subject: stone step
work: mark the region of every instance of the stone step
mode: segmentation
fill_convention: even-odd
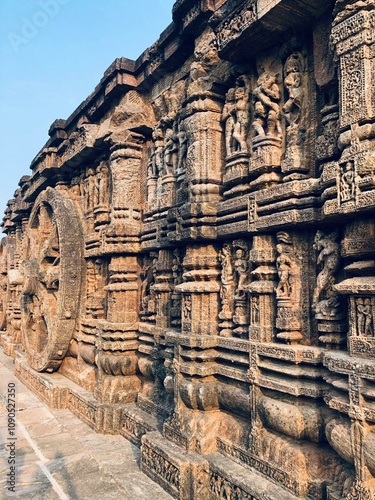
[[[91,500],[144,500],[152,496],[153,500],[166,500],[172,497],[141,472],[139,467],[140,451],[120,435],[108,435],[98,434],[67,409],[57,408],[47,408],[46,404],[38,399],[23,383],[16,379],[12,371],[12,360],[0,352],[0,434],[2,443],[10,443],[8,425],[7,398],[8,382],[15,383],[16,392],[15,471],[15,494],[8,490],[7,475],[10,471],[8,461],[10,450],[4,446],[0,453],[0,498],[12,497],[23,500],[66,500],[70,499]]]

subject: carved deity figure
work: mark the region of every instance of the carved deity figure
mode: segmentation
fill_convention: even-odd
[[[178,144],[178,156],[177,169],[179,173],[185,170],[186,159],[188,147],[188,138],[183,120],[179,119],[178,124],[177,136]]]
[[[276,289],[276,294],[278,298],[285,297],[290,297],[292,289],[290,278],[291,275],[292,261],[287,254],[281,252],[277,258],[276,263],[279,279],[279,283]],[[276,248],[278,250],[278,244]]]
[[[180,253],[178,249],[177,249],[173,251],[172,268],[172,272],[174,284],[175,287],[180,284],[182,283],[182,270],[183,270],[182,266]]]
[[[249,81],[245,76],[242,76],[237,79],[234,97],[235,97],[235,109],[236,119],[233,131],[233,138],[238,144],[237,149],[242,152],[247,152],[247,145],[246,140],[249,124],[249,111],[250,107],[249,100],[250,96]]]
[[[248,265],[248,261],[246,257],[246,251],[243,247],[238,247],[235,253],[235,257],[234,266],[237,277],[237,284],[236,297],[241,297],[245,294],[244,287],[247,282],[249,266]]]
[[[181,297],[181,293],[176,287],[182,283],[183,268],[181,260],[181,255],[179,249],[175,249],[173,253],[172,264],[172,272],[174,289],[171,296],[171,312],[170,310],[171,318],[171,326],[181,326],[181,304],[182,300]]]
[[[250,91],[248,79],[244,74],[236,79],[236,87],[229,89],[226,95],[226,102],[224,106],[221,119],[225,126],[225,139],[227,155],[237,152],[248,152],[247,141],[246,143],[249,128],[250,104]]]
[[[157,125],[152,132],[152,142],[153,140],[152,147],[151,156],[149,166],[149,176],[157,177],[161,174],[163,167],[163,157],[164,139],[164,135],[162,129]]]
[[[164,140],[163,149],[163,173],[170,175],[175,175],[177,166],[178,158],[178,140],[177,136],[172,128],[168,128],[166,131]]]
[[[297,270],[296,265],[296,258],[293,252],[292,242],[289,235],[283,232],[277,234],[278,243],[276,246],[276,250],[278,254],[276,261],[276,266],[279,278],[279,282],[277,287],[275,290],[277,299],[293,298]]]
[[[288,98],[283,107],[284,115],[290,127],[297,127],[297,125],[300,121],[301,117],[301,109],[303,104],[304,95],[302,81],[302,67],[301,56],[297,53],[293,53],[288,58],[285,64],[284,71],[285,72],[284,85],[288,92]]]
[[[313,296],[313,302],[312,306],[315,311],[317,310],[320,297],[324,290],[327,298],[329,298],[334,295],[332,288],[335,281],[335,277],[339,268],[340,260],[340,254],[339,243],[336,242],[337,236],[337,230],[326,236],[322,231],[318,230],[315,237],[314,244],[314,249],[318,252],[317,265],[321,267],[321,269],[317,277],[316,285]]]
[[[362,299],[361,297],[356,300],[357,318],[357,334],[361,336],[373,336],[373,318],[371,302],[369,298]]]
[[[100,206],[107,206],[109,199],[109,169],[106,165],[102,165],[98,167],[95,182],[95,205]]]
[[[224,122],[225,132],[225,136],[226,154],[228,155],[234,152],[235,148],[233,135],[235,123],[235,88],[230,88],[226,94],[226,99],[221,118],[221,121]]]
[[[260,321],[259,300],[259,297],[257,296],[252,296],[251,303],[251,323],[254,324],[258,324]]]
[[[150,257],[145,257],[141,273],[141,293],[140,302],[143,314],[148,311],[148,302],[150,297],[151,289],[151,285],[155,282],[155,278],[154,274],[156,270],[157,260],[157,254],[151,255],[150,253]]]
[[[85,212],[90,211],[93,207],[95,200],[95,176],[94,178],[95,173],[94,169],[90,168],[88,168],[86,173],[86,177],[84,183],[84,192]]]
[[[340,202],[344,202],[349,201],[355,199],[356,185],[356,179],[354,163],[353,161],[349,161],[344,164],[340,166],[339,191],[339,196]]]
[[[185,295],[183,302],[183,312],[182,310],[183,317],[185,321],[191,321],[192,317],[192,299],[191,295]]]
[[[303,66],[303,59],[301,53],[295,52],[290,55],[285,62],[284,71],[284,84],[288,97],[282,109],[287,124],[286,131],[286,147],[284,159],[282,163],[283,171],[288,172],[292,172],[298,170],[306,170],[306,162],[304,159],[304,151],[302,147],[307,138],[307,132],[306,113],[304,101]]]
[[[219,316],[222,319],[227,318],[232,316],[233,312],[234,279],[234,274],[232,262],[232,256],[231,245],[228,243],[224,243],[222,249],[219,254],[219,258],[222,266],[221,279],[221,284],[220,295],[222,306],[222,310]]]
[[[280,115],[280,108],[279,104],[280,98],[280,92],[275,75],[271,75],[262,68],[261,73],[258,78],[256,86],[253,91],[254,115],[252,126],[258,136],[270,136],[279,138],[281,136]]]

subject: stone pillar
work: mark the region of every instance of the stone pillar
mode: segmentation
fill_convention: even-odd
[[[170,326],[170,320],[171,298],[173,287],[172,280],[173,282],[172,269],[172,256],[170,250],[160,250],[155,272],[155,282],[152,286],[155,296],[156,308],[155,306],[156,326],[157,328],[162,330]]]
[[[350,428],[350,453],[354,463],[355,471],[355,479],[350,494],[345,498],[357,498],[374,499],[375,478],[369,469],[371,462],[368,458],[374,454],[373,444],[373,418],[369,409],[370,404],[367,398],[367,386],[369,382],[366,371],[363,370],[363,365],[369,365],[375,358],[375,276],[374,253],[375,223],[373,219],[363,220],[358,219],[346,225],[344,238],[341,244],[341,253],[345,261],[344,271],[347,277],[332,288],[337,292],[348,298],[349,306],[349,321],[348,342],[349,358],[346,353],[327,356],[333,359],[327,364],[333,366],[333,370],[348,375],[349,384],[348,391],[349,403],[345,409],[351,421]],[[340,367],[345,365],[345,371]]]
[[[375,358],[374,314],[375,310],[375,267],[373,259],[374,254],[375,224],[373,219],[367,220],[357,220],[346,225],[344,238],[341,244],[341,253],[347,263],[344,268],[347,278],[333,287],[340,295],[348,296],[349,306],[349,331],[348,346],[350,355],[368,358]]]
[[[337,206],[333,203],[327,205],[325,212],[349,213],[357,210],[364,206],[375,205],[375,196],[373,188],[373,180],[375,152],[374,145],[375,133],[373,124],[375,119],[374,77],[375,69],[375,39],[373,26],[375,22],[375,10],[374,6],[362,10],[359,5],[350,10],[338,5],[332,31],[332,40],[339,63],[339,100],[340,108],[339,131],[339,147],[342,151],[341,156],[336,165]]]
[[[109,266],[110,282],[106,287],[108,306],[107,320],[100,320],[98,324],[99,336],[97,346],[98,352],[96,359],[98,370],[97,384],[94,393],[96,398],[105,403],[122,403],[135,401],[141,384],[136,374],[138,362],[136,354],[138,347],[138,279],[139,271],[136,256],[123,256],[113,257]]]
[[[213,450],[216,446],[214,434],[209,431],[215,426],[220,425],[222,415],[218,415],[218,400],[217,389],[213,382],[212,375],[214,356],[211,348],[215,343],[215,338],[218,334],[218,319],[220,302],[219,295],[220,290],[218,252],[212,245],[207,244],[203,246],[188,246],[183,263],[184,271],[183,278],[184,282],[177,286],[182,295],[182,333],[168,332],[166,340],[175,343],[175,354],[173,363],[174,377],[175,410],[173,416],[164,426],[163,432],[166,437],[187,449],[205,453]]]
[[[7,321],[7,327],[6,334],[3,339],[4,353],[10,356],[15,356],[15,350],[21,343],[21,312],[20,299],[23,281],[23,276],[18,264],[17,257],[20,251],[19,247],[20,243],[16,228],[14,227],[8,231],[8,253],[7,257],[8,277],[8,297],[6,313]],[[18,235],[19,237],[19,228],[18,230]]]
[[[187,248],[186,255],[183,262],[185,271],[183,277],[185,282],[181,284],[177,287],[182,294],[182,332],[191,335],[218,335],[219,296],[220,286],[219,281],[218,258],[218,254],[215,248],[211,245],[203,246],[191,246]]]
[[[250,321],[249,332],[250,340],[264,342],[273,342],[275,338],[275,331],[274,327],[276,319],[275,316],[276,304],[274,291],[276,287],[276,278],[277,274],[275,264],[276,253],[273,247],[272,235],[263,235],[261,236],[254,236],[252,248],[250,252],[250,261],[254,263],[254,269],[251,274],[253,279],[248,288],[250,295]]]
[[[141,207],[140,178],[142,154],[142,144],[144,141],[144,137],[138,134],[132,134],[130,140],[122,144],[117,144],[111,148],[110,163],[110,167],[112,178],[112,199],[110,219],[110,223],[106,235],[106,241],[107,245],[115,245],[119,243],[126,243],[131,245],[139,236],[141,224]]]
[[[373,27],[375,22],[375,8],[371,10],[360,10],[340,22],[340,17],[336,17],[332,33],[332,37],[339,63],[340,109],[340,129],[346,129],[350,126],[363,120],[375,119],[375,101],[373,89],[373,77],[375,69],[375,58],[374,49],[375,39]]]
[[[195,72],[200,75],[200,69],[192,69],[190,85],[188,87],[188,97],[184,104],[183,114],[184,120],[184,125],[188,138],[188,147],[186,161],[187,179],[190,185],[189,194],[189,202],[194,203],[214,204],[221,199],[220,188],[222,180],[222,168],[224,152],[223,147],[223,134],[220,120],[223,102],[223,97],[219,91],[219,86],[212,79],[207,77],[205,72],[196,79]],[[198,67],[201,63],[195,63]]]

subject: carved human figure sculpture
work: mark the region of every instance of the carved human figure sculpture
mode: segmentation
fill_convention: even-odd
[[[327,235],[318,229],[315,237],[314,244],[314,249],[318,252],[317,265],[321,267],[321,269],[317,277],[315,290],[313,296],[313,311],[318,308],[319,299],[324,290],[326,293],[326,298],[330,298],[333,294],[332,286],[333,286],[340,262],[340,254],[339,243],[336,242],[337,236],[337,230]]]
[[[276,289],[276,294],[277,298],[287,297],[291,297],[292,285],[291,287],[290,277],[292,265],[292,261],[287,254],[282,252],[277,258],[276,262],[278,273],[279,279],[279,283]]]
[[[231,245],[228,243],[224,243],[222,249],[219,254],[219,258],[222,266],[220,296],[222,309],[219,316],[221,319],[230,318],[233,314],[233,306],[234,284],[234,273],[232,261],[232,256]]]
[[[290,55],[285,64],[285,72],[284,85],[288,92],[288,98],[283,107],[284,115],[290,127],[296,127],[300,120],[301,116],[301,110],[303,103],[304,96],[302,83],[301,60],[299,53],[294,53]]]
[[[257,81],[257,84],[253,91],[254,115],[252,126],[258,136],[262,137],[264,136],[281,137],[280,112],[280,108],[279,104],[280,98],[280,91],[277,82],[276,76],[268,73],[261,68],[261,73]]]
[[[168,175],[174,175],[176,174],[178,158],[178,139],[172,128],[168,128],[166,131],[165,136],[163,148],[163,162],[164,166],[163,171]]]
[[[234,94],[235,101],[234,106],[236,119],[234,124],[233,133],[233,138],[237,143],[237,150],[241,152],[247,152],[248,148],[246,142],[249,125],[250,92],[249,85],[249,80],[243,75],[236,80],[236,88]]]
[[[356,184],[355,183],[355,170],[353,161],[348,161],[340,166],[339,193],[340,202],[352,201],[355,197]]]
[[[371,299],[359,297],[356,301],[357,317],[357,334],[360,336],[373,336],[373,315],[371,303]]]
[[[223,109],[221,120],[224,124],[225,130],[225,138],[226,152],[227,156],[234,152],[235,148],[233,135],[235,123],[235,88],[230,88],[226,94],[226,100]]]
[[[178,173],[184,172],[185,168],[186,158],[188,146],[188,139],[183,120],[179,119],[178,124],[177,136],[178,144],[178,156],[177,169]]]
[[[244,295],[244,287],[247,281],[248,277],[248,262],[246,258],[246,251],[242,248],[237,248],[235,253],[235,257],[234,266],[236,272],[237,278],[237,284],[236,297],[240,297]]]

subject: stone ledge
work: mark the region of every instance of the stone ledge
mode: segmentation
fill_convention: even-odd
[[[15,375],[44,402],[51,408],[60,409],[68,409],[97,432],[104,434],[120,434],[122,423],[122,414],[125,406],[103,404],[94,399],[92,394],[65,377],[57,373],[47,374],[37,372],[28,366],[23,357],[15,360]]]

